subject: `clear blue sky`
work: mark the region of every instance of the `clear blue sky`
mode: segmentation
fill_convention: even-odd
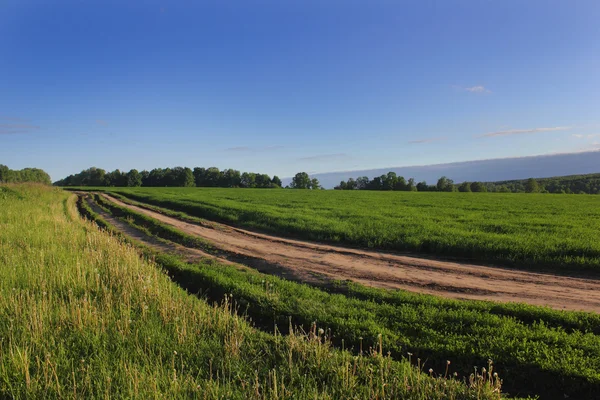
[[[0,2],[0,162],[14,169],[32,166],[46,169],[55,180],[90,166],[123,170],[173,166],[213,166],[288,176],[300,171],[323,172],[577,151],[600,148],[600,0],[343,1],[323,0],[257,1],[52,1],[4,0]]]

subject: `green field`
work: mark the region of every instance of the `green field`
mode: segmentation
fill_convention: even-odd
[[[0,398],[136,398],[283,399],[324,398],[499,399],[497,380],[492,377],[474,378],[474,385],[428,372],[419,370],[405,361],[396,361],[386,355],[380,341],[370,342],[377,350],[361,356],[334,349],[326,333],[314,329],[306,335],[298,332],[285,336],[257,330],[235,312],[230,298],[215,306],[184,291],[169,279],[156,264],[141,256],[135,249],[80,218],[75,207],[75,197],[60,190],[41,186],[0,186]]]
[[[232,293],[250,318],[268,331],[275,324],[286,326],[288,318],[308,329],[314,320],[331,330],[335,343],[340,346],[359,348],[363,338],[365,342],[373,341],[381,333],[393,358],[401,359],[409,352],[413,354],[413,362],[418,356],[436,369],[442,369],[447,360],[452,360],[452,370],[463,376],[467,375],[474,365],[484,365],[489,357],[493,359],[500,374],[506,378],[505,387],[512,394],[540,394],[544,398],[562,398],[563,393],[575,398],[587,398],[596,391],[600,384],[600,315],[577,312],[564,312],[520,304],[500,304],[488,302],[447,300],[432,296],[370,288],[344,282],[326,291],[263,274],[216,263],[189,265],[172,256],[157,254],[154,259],[181,285],[192,292],[200,292],[212,299],[219,299],[226,293]],[[96,195],[97,202],[109,212],[123,221],[151,235],[188,246],[204,248],[206,244],[148,217],[110,203]]]
[[[187,188],[101,188],[132,199],[196,216],[292,237],[373,248],[470,259],[485,263],[500,264],[530,269],[552,269],[567,272],[600,272],[600,197],[588,195],[577,196],[537,194],[457,193],[279,190]]]

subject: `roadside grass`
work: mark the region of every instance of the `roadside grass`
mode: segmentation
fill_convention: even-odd
[[[575,398],[592,398],[600,386],[600,316],[592,313],[561,311],[521,304],[502,304],[490,302],[452,300],[402,291],[393,291],[371,288],[346,282],[339,282],[327,291],[252,271],[212,262],[204,262],[193,265],[184,262],[175,255],[152,254],[156,261],[186,290],[214,300],[228,293],[233,295],[237,306],[260,327],[269,331],[273,325],[288,326],[287,318],[309,330],[314,322],[331,330],[332,340],[336,346],[366,351],[379,334],[383,334],[384,344],[394,359],[403,359],[410,351],[414,362],[418,357],[437,370],[445,368],[447,360],[451,360],[451,370],[467,376],[475,365],[485,366],[488,359],[493,359],[501,376],[506,378],[505,389],[514,394],[537,394],[545,398],[564,398],[565,394]],[[158,237],[193,247],[193,237],[148,217],[106,201],[102,197],[96,196],[101,205],[125,222]]]
[[[334,349],[329,338],[316,327],[306,333],[295,329],[286,335],[258,331],[236,312],[229,296],[217,305],[211,305],[179,288],[152,262],[140,257],[138,251],[118,237],[97,229],[96,225],[82,220],[77,213],[75,197],[60,190],[34,185],[0,185],[0,398],[22,399],[31,398],[197,398],[264,399],[317,398],[500,399],[498,380],[490,373],[475,375],[465,383],[418,370],[405,361],[397,361],[386,355],[382,342],[373,342],[374,351],[360,356]]]
[[[204,218],[291,237],[377,249],[403,251],[489,262],[518,268],[551,271],[573,274],[582,273],[600,275],[600,196],[557,196],[541,194],[381,192],[363,191],[322,191],[198,188],[97,188],[100,190],[121,195],[134,200]]]

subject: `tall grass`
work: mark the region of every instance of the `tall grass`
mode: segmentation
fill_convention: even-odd
[[[197,217],[211,219],[288,236],[381,249],[405,251],[470,259],[532,269],[559,270],[571,273],[583,271],[600,274],[600,196],[558,196],[539,194],[385,192],[361,191],[323,191],[196,188],[115,188],[107,190],[135,200],[178,211]]]
[[[151,262],[144,260],[135,250],[118,239],[81,220],[75,210],[75,198],[58,190],[28,185],[24,186],[0,186],[0,398],[221,398],[244,399],[324,398],[499,399],[499,382],[491,371],[471,377],[464,383],[420,371],[406,362],[395,361],[386,355],[381,341],[373,343],[374,351],[358,358],[347,352],[332,349],[330,339],[315,327],[306,334],[294,331],[289,335],[263,333],[253,328],[232,309],[230,296],[220,306],[210,305],[179,288]]]

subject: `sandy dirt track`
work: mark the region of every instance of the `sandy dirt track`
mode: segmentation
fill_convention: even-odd
[[[213,245],[229,261],[242,262],[264,272],[275,273],[290,279],[315,283],[336,280],[349,280],[370,286],[392,289],[400,289],[455,298],[529,303],[535,305],[543,305],[558,309],[600,312],[600,281],[592,279],[574,278],[556,275],[525,272],[515,270],[443,261],[318,244],[256,233],[212,222],[203,225],[190,223],[144,208],[125,203],[109,195],[101,194],[109,201],[160,221],[188,234],[202,237]],[[196,250],[197,256],[202,253]]]

